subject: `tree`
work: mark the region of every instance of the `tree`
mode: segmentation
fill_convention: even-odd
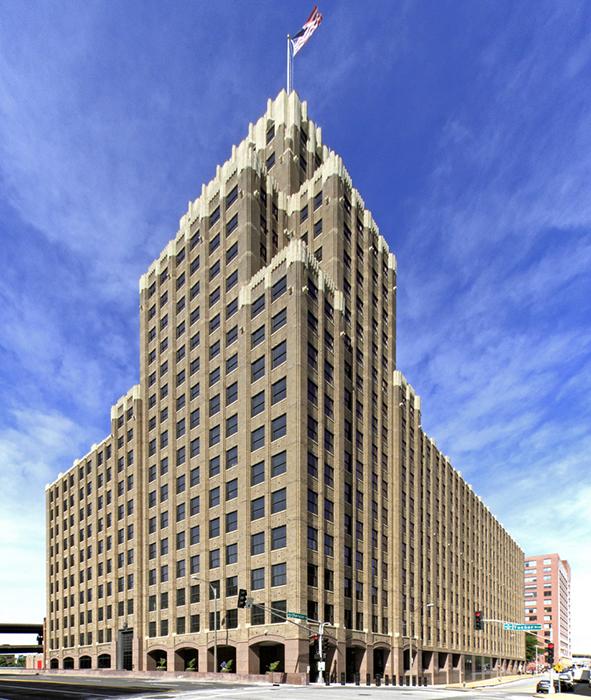
[[[14,667],[16,664],[15,656],[13,655],[7,655],[4,654],[0,655],[0,667]]]
[[[533,634],[527,631],[525,636],[526,656],[526,661],[535,661],[536,657],[536,644],[538,647],[538,653],[543,653],[544,645],[538,638],[537,635]]]

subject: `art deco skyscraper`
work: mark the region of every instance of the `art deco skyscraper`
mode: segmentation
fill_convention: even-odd
[[[414,639],[413,671],[436,682],[510,670],[523,658],[523,642],[490,623],[484,632],[473,631],[473,609],[483,609],[491,619],[522,619],[522,552],[420,427],[420,400],[396,368],[396,261],[339,157],[327,148],[297,94],[280,93],[180,219],[178,233],[140,280],[140,383],[112,407],[112,434],[48,488],[48,656],[54,667],[103,666],[213,670],[214,657],[239,673],[262,673],[274,662],[293,680],[302,680],[309,665],[314,676],[317,662],[309,637],[318,627],[286,614],[291,613],[328,624],[326,668],[329,673],[410,675],[409,636]],[[246,588],[256,605],[247,611],[237,608],[238,588]]]

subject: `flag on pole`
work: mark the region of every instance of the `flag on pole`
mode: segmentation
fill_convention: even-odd
[[[305,45],[322,21],[323,16],[315,5],[309,17],[304,24],[301,30],[292,37],[291,38],[292,49],[293,51],[292,55],[295,56],[299,51]]]

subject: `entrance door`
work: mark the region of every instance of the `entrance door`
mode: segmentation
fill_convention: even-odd
[[[118,668],[122,670],[133,670],[133,650],[132,646],[133,638],[133,629],[125,628],[118,631]]]

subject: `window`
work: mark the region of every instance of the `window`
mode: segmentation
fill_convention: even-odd
[[[238,431],[238,415],[234,414],[226,419],[226,438],[234,434]]]
[[[275,162],[275,152],[272,152],[266,161],[266,165],[267,169],[271,169],[274,166]]]
[[[286,600],[280,600],[278,601],[272,601],[271,606],[272,609],[271,614],[271,624],[276,623],[280,623],[284,622],[287,618],[286,612],[287,610]]]
[[[311,489],[308,489],[307,502],[307,508],[309,512],[316,514],[318,513],[318,493]]]
[[[213,549],[215,550],[210,550],[209,555],[209,567],[210,569],[214,568],[218,568],[220,565],[220,548]]]
[[[220,425],[216,425],[211,428],[209,432],[209,446],[211,447],[215,445],[220,442],[220,438],[221,434]]]
[[[251,466],[251,486],[253,486],[264,481],[264,461],[261,461]]]
[[[226,263],[230,263],[238,254],[238,242],[231,245],[226,254]],[[231,285],[228,279],[228,284],[227,288],[229,289],[234,284],[234,280]],[[237,280],[237,272],[236,274],[236,282]]]
[[[220,210],[219,206],[210,214],[209,219],[209,225],[210,227],[214,225],[219,220],[220,216]]]
[[[272,285],[271,292],[271,301],[274,301],[286,291],[287,287],[287,279],[285,275],[278,280]]]
[[[271,461],[271,477],[274,477],[285,472],[287,464],[287,455],[285,450],[272,456]]]
[[[219,328],[220,324],[220,315],[219,313],[210,319],[209,324],[209,332],[212,333]]]
[[[271,364],[272,368],[274,368],[285,362],[287,353],[287,341],[283,341],[273,348],[272,347],[271,358]]]
[[[314,223],[314,238],[322,233],[322,219],[320,219]]]
[[[200,540],[200,527],[201,526],[197,525],[190,528],[190,545],[199,544]]]
[[[265,306],[265,294],[259,296],[256,300],[252,302],[251,309],[251,318],[254,318],[259,313],[264,310]]]
[[[251,500],[251,520],[255,520],[264,517],[265,512],[264,503],[264,496]]]
[[[271,532],[271,549],[273,550],[286,547],[286,526],[282,525],[272,529]]]
[[[286,324],[286,316],[287,318],[286,307],[278,312],[272,317],[271,322],[271,332],[273,333],[284,325]]]
[[[273,441],[282,437],[286,435],[286,414],[283,414],[272,420],[271,427],[271,440]]]
[[[278,490],[271,493],[271,513],[275,513],[280,512],[286,509],[286,488],[282,488]]]
[[[226,450],[226,469],[230,469],[238,464],[238,447],[234,446]]]
[[[237,543],[234,543],[226,546],[226,564],[232,564],[237,563],[238,559],[238,547]]]
[[[221,487],[217,486],[209,490],[209,508],[214,507],[220,504],[220,488]]]
[[[231,500],[238,497],[238,479],[236,478],[226,483],[226,500]]]
[[[265,442],[264,425],[256,429],[251,432],[251,450],[254,451],[264,446]]]
[[[238,196],[238,186],[236,185],[226,196],[225,204],[226,208],[229,208],[233,202],[237,200]]]
[[[237,530],[238,526],[238,515],[237,511],[233,511],[226,514],[226,532],[231,532]]]
[[[286,378],[284,377],[272,384],[271,391],[272,389],[272,394],[271,403],[274,404],[286,398]]]
[[[209,523],[209,537],[212,538],[218,537],[220,534],[220,518],[218,517],[210,520]]]
[[[263,356],[252,362],[251,367],[251,381],[254,382],[265,375],[265,357]]]
[[[219,247],[220,243],[220,235],[218,232],[211,240],[209,244],[209,251],[210,255]]]
[[[264,553],[264,532],[259,532],[251,535],[251,556],[259,554]]]
[[[229,235],[237,228],[238,224],[238,214],[236,214],[227,222],[226,227],[226,235]]]
[[[268,144],[273,140],[275,133],[275,127],[273,123],[268,127],[266,134],[266,143]]]
[[[251,416],[255,416],[264,411],[265,405],[265,392],[261,391],[255,395],[251,399]]]
[[[226,373],[230,373],[235,370],[238,366],[238,355],[239,354],[235,353],[226,360]]]
[[[251,570],[251,590],[259,590],[264,588],[264,567],[259,568]]]
[[[311,526],[308,526],[307,533],[307,545],[309,549],[316,550],[318,549],[318,533],[317,529]]]
[[[276,586],[285,585],[287,582],[287,568],[286,563],[279,563],[271,566],[271,587]]]
[[[253,348],[262,342],[265,338],[265,326],[263,325],[251,333],[251,345]]]

